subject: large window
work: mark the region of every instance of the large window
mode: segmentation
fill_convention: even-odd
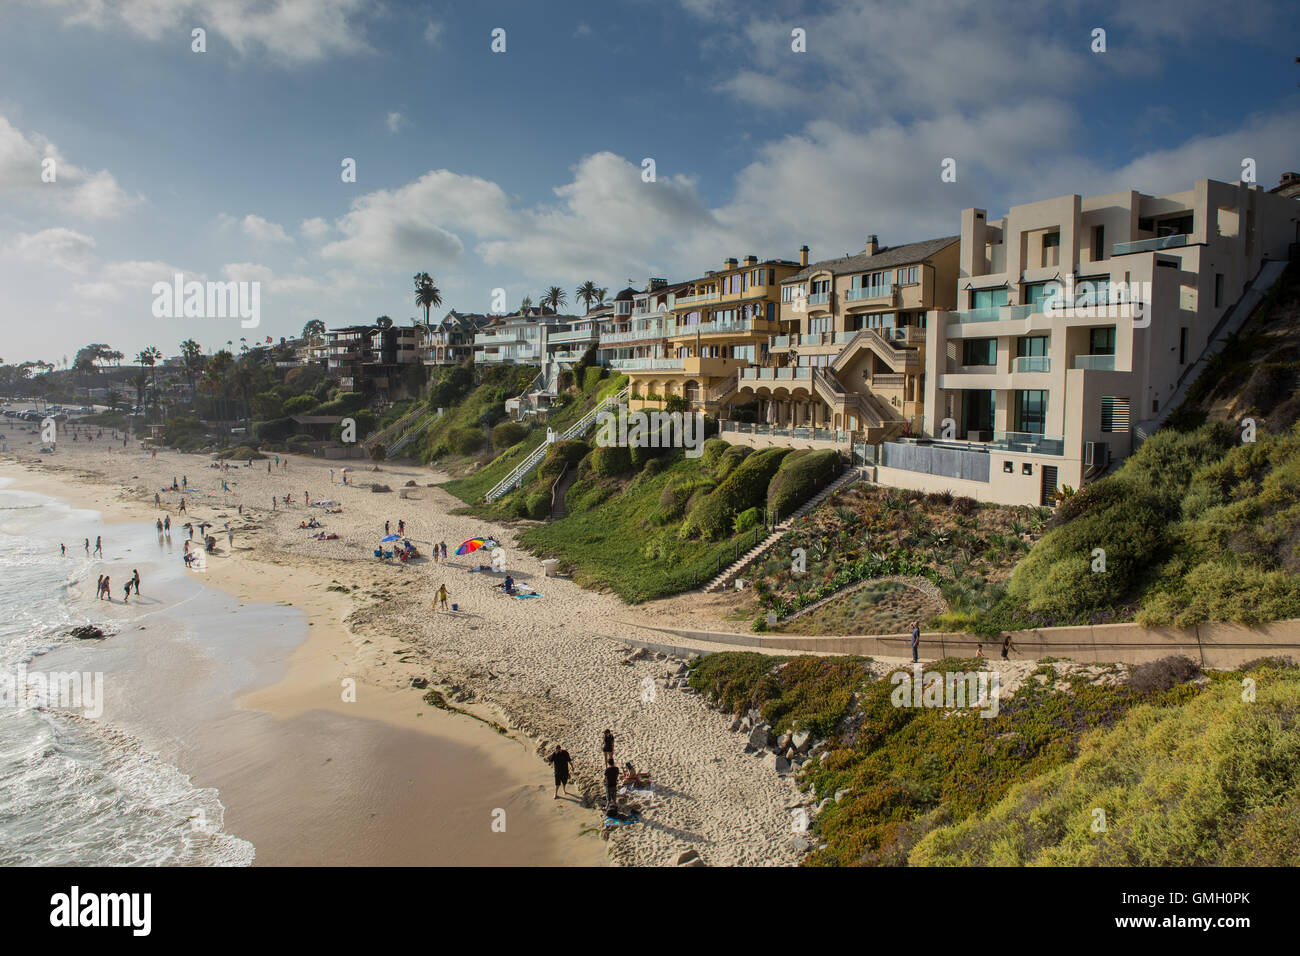
[[[1013,431],[1043,435],[1045,430],[1048,395],[1047,390],[1019,390],[1014,393],[1013,418]]]
[[[963,343],[963,365],[970,366],[992,366],[996,364],[997,351],[995,338],[983,338],[981,339],[966,339]]]
[[[971,309],[980,309],[1004,306],[1008,301],[1008,291],[1006,287],[1000,287],[995,289],[971,290]]]
[[[1089,355],[1115,355],[1115,339],[1116,331],[1115,327],[1104,327],[1090,329]]]
[[[962,431],[958,437],[966,438],[970,431],[992,431],[995,414],[995,394],[993,390],[977,390],[970,389],[962,391]]]
[[[1045,336],[1022,336],[1017,339],[1017,357],[1044,356],[1048,355],[1048,346],[1049,338]]]

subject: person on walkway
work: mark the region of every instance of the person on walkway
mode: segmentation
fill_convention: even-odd
[[[604,730],[602,738],[602,753],[607,760],[612,760],[614,752],[614,736],[611,730],[607,728]]]
[[[102,546],[102,536],[97,536],[95,548],[95,553],[103,557]]]
[[[977,645],[975,656],[976,659],[984,659],[984,654],[982,648],[982,643]]]
[[[441,610],[446,611],[448,607],[448,593],[444,582],[439,587],[437,593],[437,600]]]
[[[605,811],[607,816],[617,816],[617,791],[620,771],[614,761],[612,754],[607,754],[605,758],[604,776],[606,799]]]
[[[1004,660],[1008,660],[1010,651],[1012,646],[1012,641],[1011,636],[1008,632],[1004,637],[1001,647],[1001,658]]]
[[[569,753],[565,750],[561,744],[557,743],[551,754],[545,758],[547,762],[552,764],[554,776],[555,792],[553,799],[559,799],[562,790],[567,797],[567,784],[570,778],[570,770],[573,760]]]
[[[913,663],[919,662],[919,649],[920,629],[919,620],[914,620],[911,633],[911,641],[912,659]]]

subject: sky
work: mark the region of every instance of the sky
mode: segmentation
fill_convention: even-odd
[[[210,349],[296,334],[313,317],[335,327],[388,315],[401,325],[423,314],[413,303],[413,274],[431,272],[448,310],[489,311],[498,288],[511,308],[557,284],[569,294],[588,278],[613,292],[653,277],[692,279],[734,257],[794,259],[807,243],[815,260],[859,252],[871,233],[887,246],[960,232],[960,210],[975,206],[998,218],[1009,205],[1073,193],[1089,196],[1128,188],[1156,194],[1184,190],[1203,177],[1236,182],[1248,157],[1265,189],[1300,162],[1300,3],[1257,0],[1247,6],[1208,0],[1081,3],[1064,0],[913,0],[904,4],[856,0],[631,0],[455,3],[357,0],[0,0],[0,360],[58,360],[98,341],[131,355],[150,345],[171,356],[186,337]],[[155,317],[153,286],[180,273],[188,280],[259,282],[260,326],[245,330],[237,318]],[[942,181],[943,160],[955,159],[956,181]],[[355,160],[355,182],[344,182],[344,160]]]

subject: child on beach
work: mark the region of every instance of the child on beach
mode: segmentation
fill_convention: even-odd
[[[138,569],[133,569],[133,575],[130,583],[134,586],[136,596],[139,597],[140,593],[140,577]]]
[[[551,754],[545,758],[547,762],[552,764],[554,773],[555,791],[553,798],[559,800],[561,789],[567,797],[567,784],[570,778],[570,768],[573,762],[569,753],[558,742]]]
[[[443,611],[446,611],[448,606],[448,594],[445,583],[439,585],[437,593],[437,601]]]
[[[124,603],[129,603],[129,599],[132,583],[129,579],[124,586]]]

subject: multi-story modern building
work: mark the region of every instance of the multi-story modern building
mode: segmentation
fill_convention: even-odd
[[[654,361],[667,358],[669,330],[672,326],[672,311],[677,293],[689,287],[687,283],[670,285],[666,279],[650,277],[645,290],[625,289],[616,296],[612,314],[600,333],[598,357],[601,363],[618,372],[652,369]]]
[[[889,434],[919,432],[922,423],[926,323],[929,310],[955,308],[959,237],[952,236],[883,248],[873,234],[860,254],[808,264],[808,248],[800,249],[801,268],[781,282],[780,331],[770,339],[768,363],[742,368],[735,403],[757,403],[757,423],[722,422],[724,438],[750,444],[797,444],[802,447],[828,447],[879,441]]]
[[[1231,310],[1267,260],[1286,259],[1291,244],[1300,241],[1300,204],[1252,186],[1203,180],[1185,192],[1153,197],[1132,190],[1087,199],[1072,195],[1012,207],[1002,219],[990,221],[982,208],[963,211],[956,310],[930,313],[926,327],[922,438],[883,442],[877,462],[876,479],[884,484],[956,493],[1000,503],[1050,504],[1061,486],[1079,487],[1133,451],[1136,440],[1156,428],[1193,367],[1229,321]]]
[[[644,407],[659,408],[672,395],[688,400],[692,409],[716,415],[723,414],[736,390],[739,369],[767,361],[770,338],[780,330],[777,317],[781,282],[800,268],[799,263],[785,260],[760,261],[752,254],[741,261],[734,258],[724,259],[723,268],[692,281],[674,295],[663,358],[646,357],[649,368],[623,367],[630,379],[630,407],[634,410]]]
[[[411,327],[356,325],[330,330],[325,333],[328,370],[339,379],[340,386],[347,391],[377,390],[386,393],[401,387],[400,377],[406,366],[419,362],[419,330]]]

